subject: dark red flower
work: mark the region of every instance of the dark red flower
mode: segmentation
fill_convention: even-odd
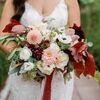
[[[37,60],[41,60],[43,52],[43,50],[42,49],[38,47],[39,48],[36,48],[32,49],[32,56]]]
[[[12,33],[12,31],[11,31],[14,26],[17,25],[21,25],[19,22],[13,19],[12,19],[10,23],[6,25],[6,26],[3,31],[3,32],[7,32]]]
[[[37,60],[41,60],[43,52],[43,49],[39,47],[37,47],[34,45],[27,43],[26,42],[26,46],[32,51],[32,56]]]
[[[78,27],[75,23],[73,27],[70,28],[73,28],[75,30],[75,34],[79,36],[80,37],[79,40],[80,41],[83,39],[85,39],[85,35],[81,27]]]

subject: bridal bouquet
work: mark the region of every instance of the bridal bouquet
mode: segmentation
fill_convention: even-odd
[[[9,74],[17,73],[18,75],[22,75],[27,76],[31,79],[36,79],[34,80],[40,81],[46,76],[50,76],[55,71],[60,71],[63,73],[64,77],[65,80],[70,73],[73,69],[78,77],[82,74],[86,75],[84,76],[90,75],[94,76],[95,71],[94,64],[95,66],[94,61],[92,55],[87,51],[88,47],[88,46],[84,38],[84,36],[83,32],[79,26],[78,28],[75,24],[74,26],[69,28],[65,26],[66,27],[57,28],[52,27],[51,29],[47,23],[48,22],[42,22],[35,26],[30,26],[26,27],[22,25],[18,22],[16,20],[12,20],[11,23],[8,24],[3,31],[4,32],[9,32],[13,34],[5,35],[2,37],[0,37],[0,41],[3,45],[7,45],[8,43],[12,41],[17,43],[18,45],[10,54],[8,58],[11,62],[10,67]]]
[[[17,73],[17,75],[21,75],[25,78],[26,78],[38,81],[38,82],[42,82],[43,79],[46,78],[42,100],[50,100],[51,90],[51,85],[53,74],[53,73],[57,71],[61,71],[64,77],[65,83],[66,81],[66,79],[70,78],[70,72],[74,70],[76,76],[80,77],[81,73],[82,74],[86,76],[89,75],[94,76],[95,72],[95,66],[93,56],[86,50],[88,50],[88,46],[84,36],[84,34],[80,27],[77,27],[75,24],[74,26],[69,28],[65,26],[66,27],[57,28],[53,27],[49,27],[48,22],[45,21],[40,23],[39,24],[34,26],[30,26],[26,27],[15,20],[12,20],[11,23],[8,24],[3,31],[4,32],[8,32],[12,34],[5,35],[1,37],[0,36],[0,41],[3,45],[7,45],[11,42],[15,42],[17,45],[17,47],[13,50],[12,51],[9,56],[8,59],[11,63],[10,66],[9,74]]]

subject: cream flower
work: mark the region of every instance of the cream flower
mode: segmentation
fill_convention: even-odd
[[[38,60],[37,65],[38,69],[43,73],[48,75],[52,75],[50,74],[54,71],[55,65],[53,64],[49,65],[45,65],[43,62],[39,61]]]
[[[32,53],[30,49],[26,47],[22,48],[22,49],[19,54],[20,59],[26,61],[30,58],[31,55],[32,57]]]
[[[37,30],[32,30],[27,34],[27,38],[26,36],[28,42],[31,44],[37,44],[41,43],[42,39],[42,37],[41,33]]]
[[[58,68],[62,70],[64,70],[64,67],[68,64],[69,58],[69,56],[65,53],[62,51],[61,50],[58,54],[55,64],[56,64],[56,68]]]

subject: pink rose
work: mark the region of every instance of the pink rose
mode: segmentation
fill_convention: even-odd
[[[18,34],[25,32],[25,27],[22,25],[15,25],[14,28],[13,26],[11,31],[15,33],[20,33]]]
[[[70,36],[72,40],[72,42],[73,42],[79,39],[79,36],[75,34],[75,30],[70,28],[69,28],[66,33],[66,36]]]
[[[27,38],[26,36],[28,43],[36,45],[37,44],[41,43],[42,39],[42,37],[41,33],[37,30],[32,30],[27,34]]]
[[[67,34],[65,35],[74,35],[75,34],[75,30],[70,28],[68,29],[67,30]]]

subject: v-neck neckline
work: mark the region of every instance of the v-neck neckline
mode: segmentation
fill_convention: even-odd
[[[59,0],[59,1],[52,11],[51,12],[51,13],[47,15],[43,15],[39,13],[37,9],[33,7],[30,3],[26,1],[25,3],[29,6],[41,17],[48,17],[52,15],[55,11],[56,9],[60,4],[62,0]]]

